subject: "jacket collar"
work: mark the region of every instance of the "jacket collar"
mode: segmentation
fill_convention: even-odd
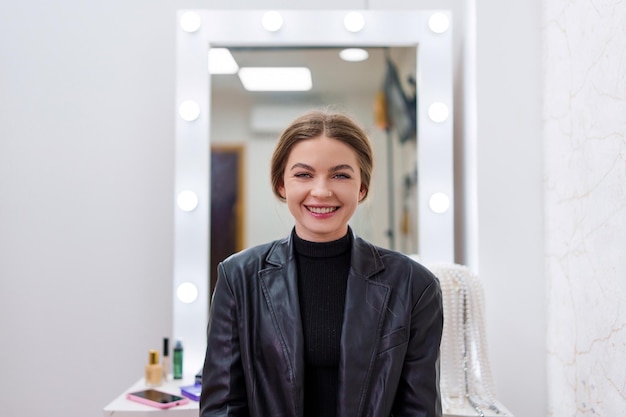
[[[341,340],[341,356],[339,370],[339,416],[362,416],[365,396],[372,374],[372,366],[377,352],[390,290],[388,286],[377,281],[375,275],[385,269],[379,251],[374,246],[357,236],[349,228],[349,233],[353,233],[353,243],[351,255],[351,267],[349,272]],[[288,366],[291,371],[289,377],[292,383],[296,409],[294,415],[301,416],[304,391],[303,373],[304,363],[303,359],[304,345],[299,305],[293,242],[290,235],[274,244],[266,258],[268,268],[260,271],[259,275],[269,308],[272,313],[278,338],[283,342],[283,349]],[[374,331],[364,332],[365,327]]]
[[[351,254],[351,273],[364,279],[368,279],[385,268],[378,252],[374,246],[356,235],[349,226],[348,233],[352,234],[353,244]],[[276,242],[269,252],[266,258],[266,262],[271,265],[279,267],[286,262],[294,262],[294,253],[293,240],[290,234],[283,239]]]

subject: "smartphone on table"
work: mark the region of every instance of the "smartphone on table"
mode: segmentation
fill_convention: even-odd
[[[142,391],[132,392],[127,394],[127,399],[138,402],[158,408],[165,409],[188,403],[189,399],[184,397],[168,393],[153,389],[147,389]]]

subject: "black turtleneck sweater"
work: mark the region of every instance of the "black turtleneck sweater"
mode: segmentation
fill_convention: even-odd
[[[304,358],[305,368],[304,417],[336,417],[338,387],[338,373],[340,354],[340,342],[350,261],[351,238],[350,233],[336,241],[320,243],[306,241],[298,238],[294,231],[293,235],[297,266],[300,308],[305,347]]]

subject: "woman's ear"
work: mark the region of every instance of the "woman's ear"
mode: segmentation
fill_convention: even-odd
[[[285,189],[283,184],[277,186],[277,190],[280,196],[284,199],[286,199],[285,194]]]
[[[360,202],[366,197],[368,188],[363,184],[361,184],[361,187],[359,193],[359,202]]]

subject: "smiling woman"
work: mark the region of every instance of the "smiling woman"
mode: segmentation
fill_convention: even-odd
[[[338,239],[347,233],[348,223],[356,210],[357,206],[367,195],[372,167],[372,150],[364,130],[358,135],[352,136],[341,129],[346,129],[345,121],[338,116],[327,119],[323,113],[313,112],[296,120],[292,125],[293,129],[287,129],[279,141],[279,147],[274,155],[272,163],[272,181],[276,191],[287,203],[288,208],[295,220],[295,229],[298,236],[309,241],[318,242],[330,241]],[[352,138],[362,138],[358,142]]]
[[[346,30],[343,23],[348,11],[278,11],[283,21],[282,27],[274,32],[266,31],[261,24],[265,11],[196,10],[179,12],[179,19],[193,12],[200,23],[190,31],[180,28],[177,41],[177,105],[190,100],[200,107],[199,117],[191,121],[176,118],[176,160],[175,193],[185,190],[194,191],[198,197],[198,207],[191,212],[175,211],[174,289],[186,281],[196,285],[201,296],[193,303],[186,304],[174,299],[174,337],[185,340],[187,349],[186,373],[195,373],[201,364],[205,342],[203,335],[207,323],[197,318],[208,317],[208,277],[213,271],[208,270],[209,203],[210,199],[209,174],[209,149],[214,137],[213,107],[219,108],[227,100],[211,101],[212,77],[207,77],[207,51],[214,47],[238,47],[255,48],[319,46],[330,47],[379,47],[400,46],[414,48],[417,65],[416,79],[419,83],[417,148],[413,154],[419,163],[418,194],[413,196],[417,211],[419,255],[424,260],[453,261],[453,203],[444,213],[434,213],[428,206],[429,196],[441,191],[453,202],[452,165],[452,114],[437,122],[429,119],[426,111],[432,103],[443,103],[452,109],[452,43],[451,30],[436,34],[428,25],[434,11],[361,11],[365,26],[357,33]],[[247,160],[246,176],[260,176],[258,172],[267,172],[267,159],[255,150],[273,147],[271,142],[257,141]],[[248,121],[239,114],[228,114],[232,128],[248,125]],[[256,213],[275,213],[277,209],[261,210],[254,198],[247,196],[245,200],[255,202]],[[277,229],[269,222],[263,221],[269,228]],[[449,22],[450,13],[442,12]],[[385,190],[384,181],[377,189]],[[324,31],[319,31],[319,27],[329,27]]]
[[[307,417],[345,415],[365,411],[374,415],[406,415],[441,416],[441,400],[439,392],[439,348],[443,327],[442,299],[438,281],[430,271],[403,254],[376,246],[359,237],[348,225],[358,205],[368,194],[373,163],[373,152],[367,134],[352,118],[340,113],[311,111],[294,120],[280,136],[272,158],[271,180],[275,194],[287,204],[296,224],[287,237],[251,247],[230,256],[217,266],[218,277],[211,307],[200,403],[200,416],[214,416],[222,410],[240,409],[244,415],[295,415]]]

